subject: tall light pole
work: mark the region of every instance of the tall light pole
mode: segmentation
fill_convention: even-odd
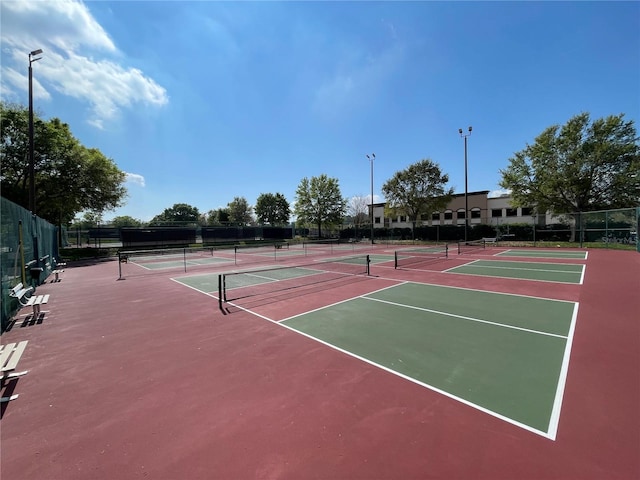
[[[32,75],[32,63],[41,59],[43,57],[32,58],[43,53],[43,52],[40,48],[29,53],[29,66],[28,70],[29,86],[29,150],[29,208],[32,214],[36,214],[35,201],[35,177],[34,154],[34,136],[33,113],[33,98]]]
[[[367,154],[366,157],[370,160],[371,180],[371,194],[370,217],[370,227],[371,243],[374,244],[374,224],[373,219],[374,221],[373,210],[373,168],[375,157],[375,153],[372,153],[371,156]]]
[[[464,140],[464,158],[465,180],[465,225],[464,236],[465,244],[468,240],[468,218],[469,214],[468,203],[468,185],[467,162],[467,137],[471,136],[472,129],[471,125],[468,128],[468,133],[464,134],[462,129],[459,129],[459,133]]]

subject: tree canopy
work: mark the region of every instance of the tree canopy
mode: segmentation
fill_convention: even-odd
[[[277,193],[275,194],[267,193],[259,195],[256,202],[255,211],[257,219],[260,224],[268,224],[274,226],[281,226],[289,224],[290,214],[290,206],[284,195]]]
[[[338,179],[330,178],[327,175],[323,174],[318,177],[313,177],[309,180],[306,176],[302,179],[296,191],[296,201],[294,210],[299,222],[317,226],[319,235],[322,236],[322,226],[336,224],[340,223],[346,212],[346,201],[342,196],[339,185]]]
[[[235,197],[227,206],[229,214],[229,221],[238,225],[246,225],[252,222],[252,209],[245,197]]]
[[[444,208],[450,200],[453,193],[453,188],[446,188],[449,178],[447,174],[443,174],[438,164],[429,159],[423,159],[404,170],[396,172],[393,177],[381,187],[387,201],[387,209],[395,214],[405,214],[412,223],[414,231],[419,215],[429,215]]]
[[[161,214],[156,216],[151,220],[150,225],[160,225],[168,223],[177,223],[188,224],[193,223],[198,224],[200,217],[199,209],[185,203],[178,203],[169,208],[165,209]]]
[[[117,216],[112,219],[110,223],[112,227],[118,228],[123,227],[139,227],[145,225],[142,221],[133,217],[124,215],[126,216]]]
[[[353,197],[348,200],[347,209],[347,213],[357,230],[362,224],[368,224],[371,220],[369,214],[369,210],[370,202],[366,196],[358,195]]]
[[[568,213],[629,207],[640,204],[640,151],[637,134],[633,121],[625,121],[622,114],[598,119],[590,123],[590,114],[583,113],[573,117],[563,126],[554,125],[547,128],[529,145],[509,159],[510,165],[501,171],[502,179],[499,185],[512,191],[513,205],[532,207],[538,212]]]
[[[90,210],[101,213],[117,208],[123,204],[127,194],[124,184],[126,174],[118,168],[114,162],[97,149],[84,147],[72,134],[68,125],[56,117],[45,122],[34,112],[34,146],[35,214],[55,224],[69,224],[81,211]],[[3,196],[25,208],[29,208],[29,162],[28,107],[0,102],[0,135],[1,149],[0,153],[1,167],[0,180]]]
[[[211,226],[218,226],[228,224],[230,215],[228,208],[218,208],[220,209],[212,210],[208,211],[205,217],[205,224]]]

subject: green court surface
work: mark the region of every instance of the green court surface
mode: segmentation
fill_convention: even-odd
[[[200,291],[204,293],[211,292],[216,292],[218,288],[218,279],[219,275],[211,273],[210,274],[194,275],[176,278],[173,278],[172,280]]]
[[[284,320],[282,324],[346,353],[516,425],[549,438],[555,438],[577,310],[576,303],[431,285],[406,283]]]
[[[184,267],[186,262],[187,266],[218,264],[233,262],[235,260],[228,258],[213,257],[189,258],[185,259],[179,256],[175,256],[175,259],[169,260],[169,259],[160,261],[149,259],[145,260],[141,258],[131,262],[150,270],[171,269]]]
[[[582,284],[584,272],[584,265],[580,264],[568,264],[512,261],[492,260],[475,260],[460,266],[446,270],[447,273],[467,274],[493,277],[510,278],[541,281]]]
[[[560,250],[556,251],[548,250],[541,250],[537,249],[525,250],[511,249],[497,254],[496,256],[526,257],[533,258],[549,258],[572,259],[587,260],[587,251],[564,251]]]

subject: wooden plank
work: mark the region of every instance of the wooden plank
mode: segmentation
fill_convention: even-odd
[[[14,349],[16,344],[15,343],[12,343],[2,346],[2,350],[0,352],[0,368],[3,368],[8,360]]]
[[[16,368],[19,361],[29,341],[21,341],[16,347],[11,357],[7,363],[2,370],[5,371],[13,370]]]
[[[0,397],[0,403],[3,403],[8,402],[14,400],[18,398],[19,394],[15,394],[9,397]]]
[[[41,304],[45,304],[49,302],[48,301],[50,296],[50,294],[45,294],[42,299]]]

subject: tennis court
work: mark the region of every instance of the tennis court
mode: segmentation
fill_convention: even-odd
[[[509,249],[505,251],[497,253],[496,256],[522,257],[529,258],[548,258],[571,259],[586,260],[588,256],[588,251],[549,250],[523,249]]]
[[[323,273],[322,256],[239,265],[231,261],[187,270],[147,270],[128,262],[125,281],[113,281],[118,262],[89,262],[68,267],[61,282],[43,284],[39,290],[52,296],[42,324],[12,327],[4,341],[30,340],[21,364],[30,374],[6,386],[21,397],[5,405],[2,417],[3,459],[2,473],[11,478],[165,478],[243,478],[511,478],[567,479],[638,478],[638,353],[638,253],[589,249],[589,261],[521,259],[525,263],[587,263],[584,284],[522,281],[505,278],[445,273],[441,269],[479,258],[487,259],[502,249],[491,245],[475,257],[454,252],[430,268],[394,268],[396,246],[375,245],[368,250],[371,274]],[[245,285],[229,282],[229,301],[219,308],[220,276],[244,270],[256,277]],[[264,274],[256,271],[282,268],[286,263],[293,273]],[[268,286],[271,293],[244,296],[243,292]],[[107,382],[117,372],[120,383]]]
[[[411,282],[395,281],[382,287],[375,277],[369,276],[370,256],[332,258],[300,266],[277,266],[218,274],[197,275],[173,279],[178,282],[220,299],[220,303],[250,311],[263,318],[283,325],[349,355],[513,424],[551,439],[555,438],[578,304],[572,302]],[[367,281],[364,293],[351,295],[334,302],[335,293],[349,291],[358,278]],[[308,304],[304,295],[323,298],[322,306]],[[378,261],[389,262],[391,257],[380,255]]]
[[[577,303],[414,283],[404,283],[323,308],[282,320],[282,324],[350,355],[516,425],[549,438],[555,438],[577,310]]]
[[[445,270],[446,273],[450,273],[485,276],[551,282],[567,283],[576,284],[582,284],[584,278],[585,266],[581,264],[571,264],[536,262],[508,261],[490,260],[474,260],[462,265]]]

